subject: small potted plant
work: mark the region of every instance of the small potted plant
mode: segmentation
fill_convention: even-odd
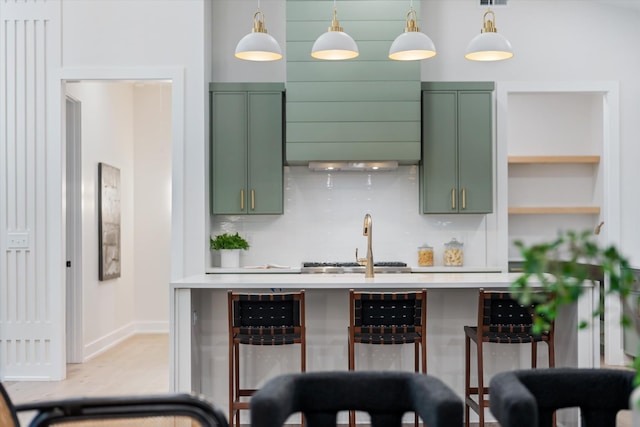
[[[239,260],[240,250],[247,250],[249,247],[249,243],[237,232],[233,234],[224,233],[210,238],[210,249],[220,251],[220,266],[223,268],[235,268],[239,267]]]

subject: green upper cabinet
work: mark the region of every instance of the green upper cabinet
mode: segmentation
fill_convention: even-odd
[[[283,214],[283,103],[284,85],[277,83],[210,83],[211,119],[211,209],[213,214]]]
[[[492,92],[495,85],[491,82],[468,82],[458,83],[436,82],[422,82],[422,160],[420,170],[420,182],[421,212],[428,214],[463,213],[485,214],[493,212],[493,195]]]
[[[286,55],[287,94],[286,101],[286,159],[289,164],[302,164],[312,161],[327,161],[396,160],[402,163],[416,164],[420,158],[420,61],[393,61],[388,58],[388,51],[394,39],[404,30],[408,4],[392,0],[341,0],[337,10],[340,24],[357,42],[360,54],[359,58],[343,61],[319,60],[310,56],[315,39],[325,32],[331,23],[334,5],[328,0],[287,0]]]

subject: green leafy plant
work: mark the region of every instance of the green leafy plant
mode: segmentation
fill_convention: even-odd
[[[637,318],[629,306],[629,296],[633,286],[634,278],[627,259],[613,246],[602,247],[598,244],[592,231],[588,230],[583,232],[569,231],[562,232],[554,241],[527,246],[520,241],[514,242],[522,257],[522,274],[511,284],[511,290],[521,303],[528,304],[532,302],[537,304],[534,315],[534,332],[539,333],[549,327],[549,323],[556,319],[561,306],[575,303],[585,290],[584,282],[595,281],[594,277],[608,277],[609,285],[606,294],[616,294],[620,297],[623,308],[623,315],[621,321],[624,327],[629,327],[631,323],[630,318]],[[600,316],[604,309],[604,297],[592,315]],[[640,358],[636,358],[633,366],[638,374],[636,382],[640,381]],[[532,278],[537,280],[542,286],[533,286],[529,283]],[[589,322],[581,319],[580,328],[588,327]],[[640,333],[640,322],[634,324],[637,333]]]
[[[210,237],[210,250],[235,249],[241,249],[245,250],[249,248],[249,243],[242,237],[236,232],[235,234],[231,234],[223,233],[214,237],[216,238]]]

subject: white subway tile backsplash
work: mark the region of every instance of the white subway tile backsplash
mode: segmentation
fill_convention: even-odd
[[[284,183],[284,215],[239,215],[233,216],[217,215],[211,216],[211,235],[226,232],[238,232],[248,240],[251,247],[241,255],[241,265],[263,265],[269,263],[298,267],[303,261],[355,261],[355,250],[359,247],[359,257],[366,255],[366,239],[362,234],[364,214],[371,213],[373,220],[373,251],[375,261],[402,261],[417,267],[417,247],[426,242],[435,248],[435,265],[443,265],[442,255],[444,244],[454,237],[464,243],[465,266],[488,267],[486,215],[419,215],[419,203],[418,166],[399,166],[395,171],[373,172],[312,172],[305,166],[285,166]],[[217,256],[213,253],[210,266],[216,266]]]

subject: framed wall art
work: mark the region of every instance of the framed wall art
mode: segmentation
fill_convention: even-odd
[[[99,250],[99,280],[103,281],[120,277],[121,271],[121,195],[120,172],[118,168],[99,162],[98,177],[100,188],[98,194]]]

